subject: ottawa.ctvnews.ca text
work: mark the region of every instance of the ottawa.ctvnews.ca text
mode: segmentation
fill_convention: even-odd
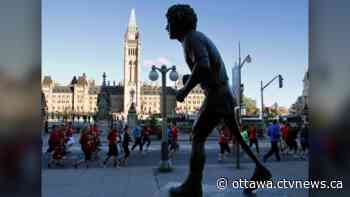
[[[252,181],[244,179],[240,179],[230,180],[229,178],[225,177],[221,177],[217,179],[216,186],[218,190],[223,190],[231,188],[236,189],[256,188],[267,189],[342,189],[343,187],[343,181],[339,180],[326,181],[314,180],[290,180],[284,179],[276,181]]]

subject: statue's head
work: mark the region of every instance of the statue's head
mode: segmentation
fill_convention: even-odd
[[[166,14],[167,20],[167,24],[166,29],[169,33],[169,35],[170,39],[181,39],[188,32],[192,30],[196,30],[197,24],[197,16],[194,10],[189,6],[191,5],[181,4],[178,4],[171,6],[168,10]]]

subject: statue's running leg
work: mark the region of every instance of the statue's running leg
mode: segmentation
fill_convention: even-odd
[[[224,117],[225,123],[236,138],[238,143],[240,143],[240,144],[242,148],[253,161],[255,162],[256,166],[254,173],[250,180],[253,181],[264,181],[271,180],[272,176],[268,169],[263,165],[253,153],[247,144],[243,139],[240,133],[240,131],[237,123],[234,116]],[[244,192],[251,192],[257,188],[245,188]]]
[[[194,123],[193,130],[193,134],[192,149],[190,161],[190,171],[186,179],[180,186],[176,187],[170,189],[170,197],[202,197],[202,179],[205,162],[205,142],[208,136],[214,128],[219,122],[220,119],[219,116],[215,116],[214,114],[209,114],[208,112],[204,112],[199,115],[198,120]]]

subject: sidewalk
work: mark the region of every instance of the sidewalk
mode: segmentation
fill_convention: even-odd
[[[68,169],[42,170],[42,196],[45,197],[104,197],[118,196],[127,197],[161,197],[168,196],[167,192],[170,187],[179,184],[186,176],[188,168],[187,165],[175,166],[171,173],[158,173],[156,166],[152,167],[141,167],[111,168]],[[253,172],[253,163],[243,163],[240,170],[235,168],[229,164],[221,164],[207,165],[205,169],[205,174],[203,182],[204,196],[207,197],[245,196],[241,190],[229,189],[222,191],[216,190],[216,180],[223,176],[233,179],[242,178],[249,178]],[[271,170],[274,180],[280,180],[284,178],[289,180],[306,180],[308,177],[308,163],[303,161],[295,162],[275,162],[267,163],[267,167]],[[270,197],[306,197],[308,193],[306,190],[286,189],[274,189],[266,190],[261,189],[251,196]]]

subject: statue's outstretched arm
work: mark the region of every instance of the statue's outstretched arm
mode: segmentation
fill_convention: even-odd
[[[191,74],[188,78],[187,82],[184,83],[183,93],[185,98],[191,90],[199,83],[200,83],[209,79],[210,71],[210,62],[209,57],[208,50],[204,42],[201,40],[197,38],[193,37],[187,42],[188,46],[190,55],[194,61],[194,65],[193,65]]]
[[[197,64],[195,65],[194,65],[192,70],[192,74],[188,76],[188,80],[187,81],[184,85],[183,89],[185,96],[186,97],[189,93],[195,86],[201,82],[207,77],[208,77],[209,71],[209,65],[201,65]]]

